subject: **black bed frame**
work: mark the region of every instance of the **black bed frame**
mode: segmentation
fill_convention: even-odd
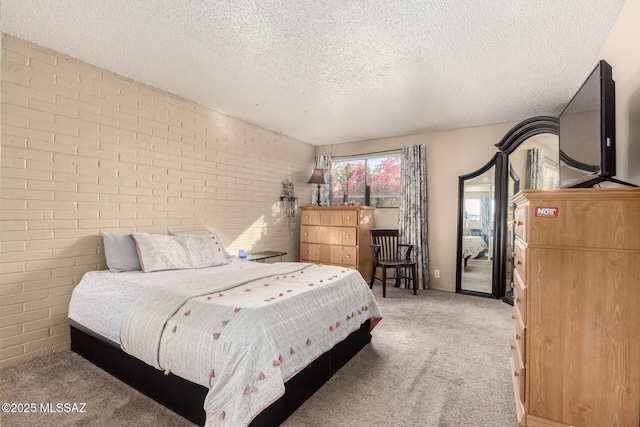
[[[71,350],[85,358],[96,365],[134,388],[196,424],[203,426],[205,422],[205,414],[203,405],[208,389],[172,374],[164,376],[164,372],[148,365],[123,351],[113,343],[100,338],[79,326],[71,324]],[[359,329],[350,334],[347,338],[319,357],[285,383],[285,395],[266,408],[250,423],[250,427],[260,427],[277,426],[281,424],[334,374],[365,346],[371,341],[370,321],[366,321]]]

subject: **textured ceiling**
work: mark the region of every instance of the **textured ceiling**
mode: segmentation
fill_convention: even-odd
[[[371,0],[352,1],[338,0],[3,0],[2,5],[2,31],[25,39],[264,127],[313,144],[326,144],[519,120],[532,116],[558,114],[587,76],[625,0],[409,0],[405,1]]]

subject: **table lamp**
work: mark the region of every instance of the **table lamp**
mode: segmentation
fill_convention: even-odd
[[[324,174],[325,170],[323,169],[314,169],[314,170],[308,182],[308,183],[312,184],[316,184],[318,186],[317,191],[318,191],[317,198],[317,206],[321,206],[320,186],[323,184],[326,184],[325,177],[324,179]]]

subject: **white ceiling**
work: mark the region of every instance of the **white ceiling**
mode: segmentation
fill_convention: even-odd
[[[519,120],[535,115],[557,115],[590,72],[596,57],[625,0],[359,0],[107,0],[3,0],[2,5],[2,27],[3,31],[286,135],[318,145]]]

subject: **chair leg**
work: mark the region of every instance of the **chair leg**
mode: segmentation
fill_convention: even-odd
[[[417,295],[417,271],[415,263],[413,266],[412,264],[412,272],[413,290],[413,294],[416,295]]]
[[[386,268],[383,267],[382,270],[382,282],[383,294],[383,298],[387,297],[386,296]]]
[[[372,289],[373,284],[375,280],[375,275],[377,266],[374,262],[372,269],[371,279],[369,285],[370,289]]]

